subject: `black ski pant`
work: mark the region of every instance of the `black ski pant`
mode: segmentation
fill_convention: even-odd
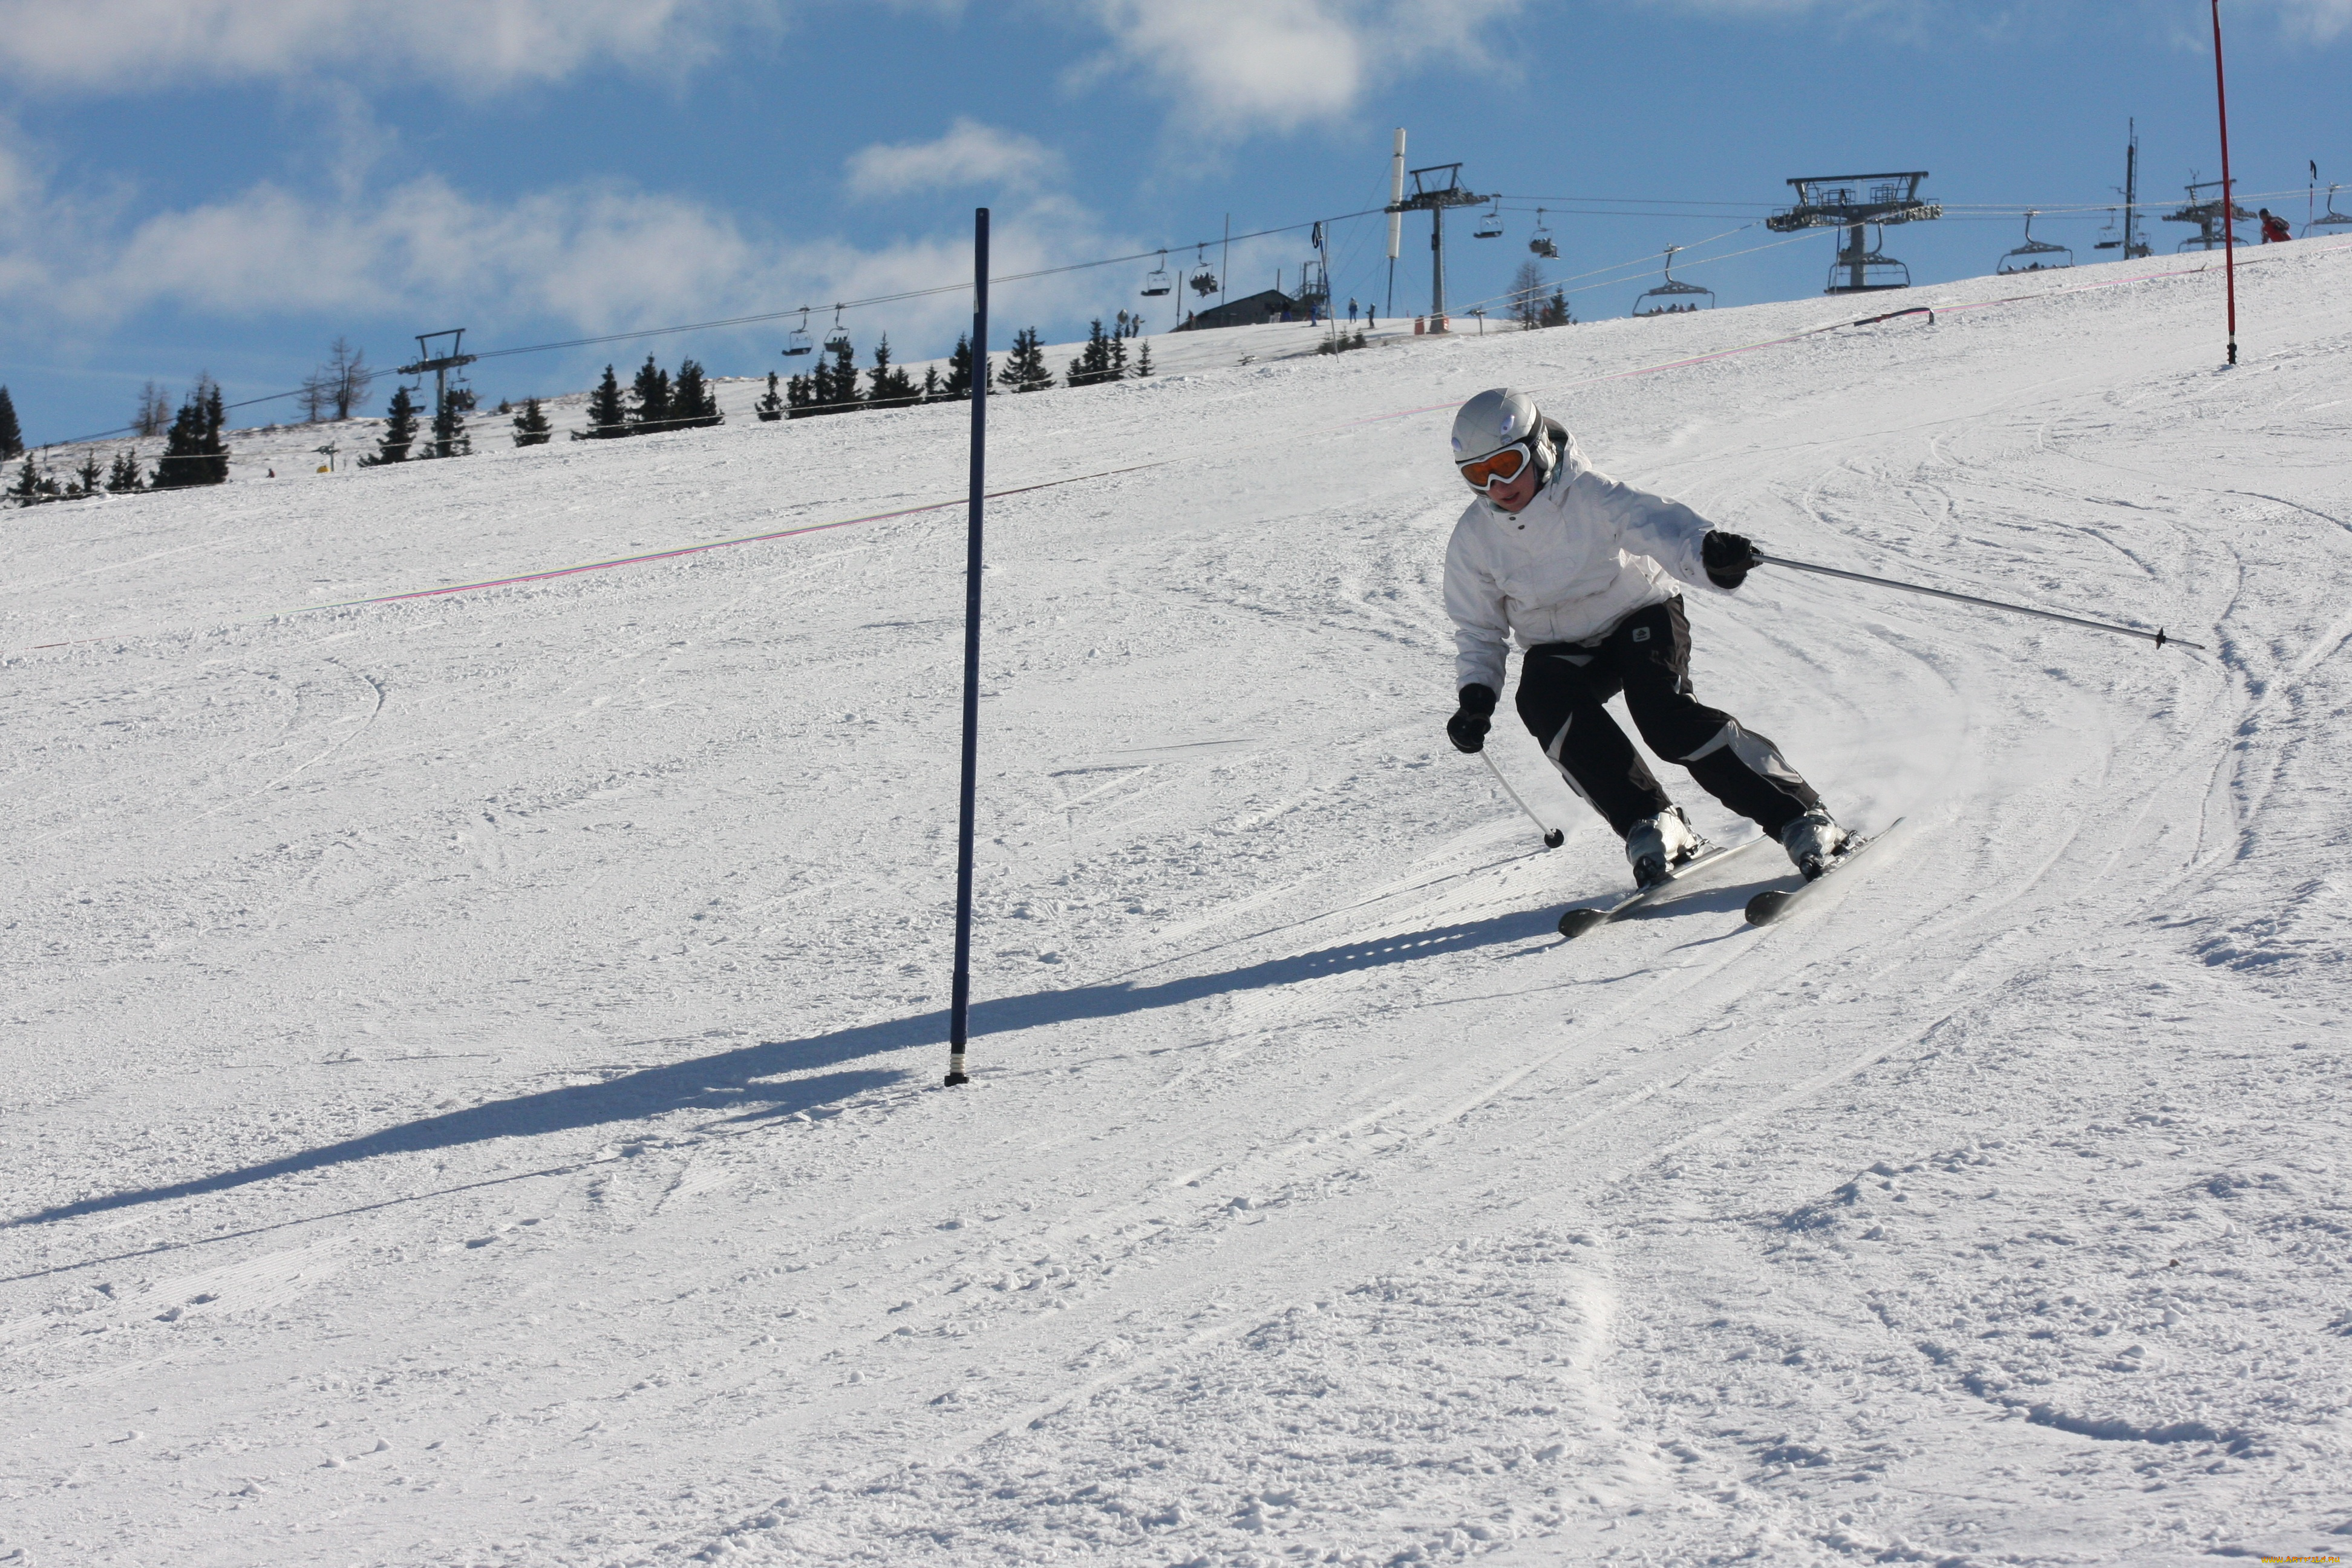
[[[1621,691],[1642,739],[1658,757],[1682,764],[1715,798],[1774,836],[1819,801],[1817,794],[1782,758],[1773,742],[1696,699],[1689,681],[1690,634],[1682,602],[1679,597],[1630,614],[1604,637],[1589,643],[1538,645],[1527,649],[1515,703],[1521,719],[1571,788],[1603,815],[1622,839],[1638,821],[1668,809],[1673,803],[1603,704]]]

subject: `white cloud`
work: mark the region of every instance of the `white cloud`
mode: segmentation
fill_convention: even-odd
[[[1063,167],[1060,155],[1031,137],[997,129],[959,115],[947,133],[933,142],[870,145],[851,155],[845,165],[849,183],[859,195],[895,195],[911,192],[981,184],[1020,190],[1059,176]]]
[[[1183,120],[1207,139],[1221,140],[1260,128],[1285,131],[1351,114],[1370,89],[1442,56],[1473,67],[1487,60],[1491,31],[1524,9],[1529,0],[1077,0],[1083,12],[1112,36],[1109,63],[1142,71],[1192,112]]]
[[[2352,30],[2352,0],[2276,0],[2292,34],[2298,34],[2316,43],[2328,43]]]
[[[264,182],[217,202],[134,218],[131,201],[93,204],[53,191],[41,169],[0,134],[0,322],[39,323],[47,343],[100,339],[145,310],[162,308],[215,321],[316,320],[326,331],[470,325],[469,345],[507,346],[533,335],[585,336],[811,305],[821,325],[832,302],[949,286],[949,291],[847,318],[861,347],[888,330],[905,351],[944,342],[969,321],[970,237],[959,232],[865,249],[835,239],[785,244],[696,200],[615,184],[565,185],[500,203],[480,201],[428,174],[390,188],[319,196]],[[992,238],[997,269],[1014,273],[1136,247],[1129,237],[1105,235],[1088,210],[1050,194],[1001,211]],[[1085,272],[1003,289],[998,301],[1006,321],[1068,321],[1129,300],[1132,279]],[[596,352],[617,359],[645,351],[618,343]],[[781,323],[753,332],[754,343],[782,334]]]
[[[145,90],[181,81],[307,78],[319,70],[353,64],[480,89],[515,82],[557,79],[600,59],[681,69],[708,58],[731,30],[781,24],[782,0],[0,0],[0,71],[38,89]]]

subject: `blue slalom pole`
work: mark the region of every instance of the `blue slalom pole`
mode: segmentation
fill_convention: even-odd
[[[971,439],[964,688],[956,922],[950,1020],[950,1059],[944,1084],[950,1088],[967,1083],[966,1058],[969,1016],[980,681],[980,649],[982,567],[982,511],[985,490],[985,411],[988,379],[988,296],[990,209],[982,207],[975,211],[975,306],[970,355]]]

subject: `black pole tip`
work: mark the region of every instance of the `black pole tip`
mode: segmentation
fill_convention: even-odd
[[[1552,829],[1546,832],[1542,837],[1546,848],[1558,848],[1564,841],[1564,831],[1559,829]]]
[[[2161,648],[2166,643],[2168,638],[2164,628],[2160,627],[2154,637],[2155,645],[2158,648]]]

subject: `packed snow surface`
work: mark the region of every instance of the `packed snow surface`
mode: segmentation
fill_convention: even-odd
[[[952,500],[966,472],[961,406],[693,432],[3,513],[0,993],[0,1563],[36,1565],[835,1563],[2183,1563],[2352,1547],[2352,1135],[2347,1130],[2352,722],[2352,255],[2297,244],[2240,269],[2242,363],[2223,369],[2219,270],[2123,282],[2163,261],[1913,290],[1918,315],[1628,376],[1862,313],[1829,300],[1537,332],[1417,340],[992,403],[992,482],[1008,488],[1155,463],[990,506],[972,1083],[943,1090],[961,693],[963,513],[950,508],[500,588],[309,610]],[[1738,595],[1692,594],[1698,691],[1775,739],[1849,822],[1904,827],[1785,925],[1746,928],[1741,901],[1787,871],[1766,849],[1643,915],[1564,944],[1557,915],[1625,885],[1618,845],[1508,727],[1496,760],[1568,840],[1556,851],[1440,731],[1454,695],[1438,572],[1463,492],[1442,438],[1455,402],[1505,381],[1533,389],[1604,471],[1680,497],[1784,554],[2156,628],[2210,645],[2199,653],[1765,568]],[[1705,831],[1752,832],[1665,768]]]

